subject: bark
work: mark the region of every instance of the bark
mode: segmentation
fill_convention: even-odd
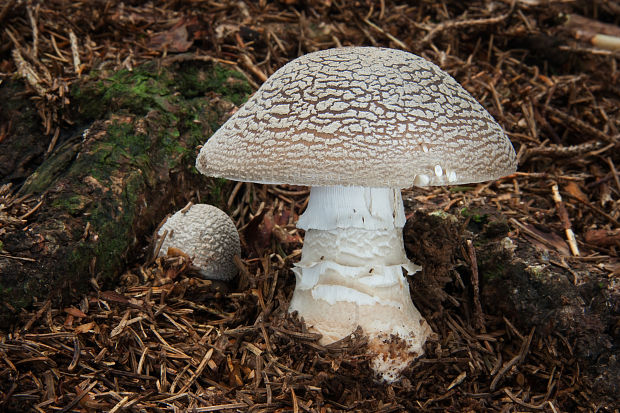
[[[8,79],[0,88],[0,182],[20,182],[27,178],[37,165],[41,163],[47,147],[42,125],[34,103],[29,99],[22,82]]]
[[[202,188],[208,191],[201,200],[218,205],[223,181],[203,178],[193,167],[198,145],[202,144],[233,108],[244,100],[251,90],[240,74],[206,62],[186,62],[160,65],[150,64],[130,72],[100,73],[74,87],[71,96],[75,119],[89,125],[59,144],[51,156],[42,163],[20,188],[18,195],[40,199],[43,204],[22,224],[7,228],[0,232],[0,303],[0,326],[6,327],[15,322],[20,309],[49,298],[61,298],[81,290],[94,278],[100,284],[112,281],[140,253],[139,246],[147,244],[145,239],[165,215],[183,206],[193,191]]]
[[[590,271],[591,266],[580,268],[573,262],[571,272],[551,263],[561,261],[554,253],[544,250],[520,237],[508,237],[513,229],[505,219],[492,213],[467,213],[467,220],[460,211],[457,215],[418,212],[408,221],[404,231],[405,244],[413,262],[422,265],[423,271],[414,276],[413,303],[423,302],[434,311],[440,312],[442,307],[459,304],[450,300],[446,291],[458,291],[462,288],[456,278],[461,277],[467,290],[461,308],[468,318],[474,318],[472,273],[470,259],[467,255],[466,240],[474,240],[480,283],[480,297],[482,310],[488,316],[505,317],[526,335],[534,326],[536,334],[571,343],[571,351],[582,370],[581,381],[596,394],[613,399],[620,391],[618,380],[620,373],[620,331],[619,327],[620,294],[606,274]]]

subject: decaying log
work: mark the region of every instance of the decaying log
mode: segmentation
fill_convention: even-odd
[[[475,306],[476,278],[470,266],[459,265],[458,261],[469,262],[467,242],[472,238],[478,265],[480,298],[486,316],[503,317],[513,321],[523,331],[535,330],[538,335],[560,337],[571,345],[571,350],[583,371],[582,380],[602,394],[619,394],[618,382],[615,378],[620,371],[618,360],[618,348],[614,344],[617,331],[617,316],[620,305],[620,294],[605,273],[589,272],[580,267],[578,258],[572,258],[568,249],[562,254],[550,245],[529,243],[511,234],[510,230],[523,230],[512,221],[507,221],[498,214],[468,211],[471,220],[477,220],[464,231],[462,214],[456,215],[418,212],[408,221],[404,229],[405,246],[413,262],[423,264],[423,269],[413,277],[413,300],[439,311],[444,306],[463,304],[449,301],[449,295],[436,293],[451,288],[469,288]],[[561,254],[567,260],[572,260],[570,265],[574,268],[543,256],[557,257]],[[579,283],[573,283],[571,271],[579,273]],[[615,236],[613,231],[602,230],[606,237]],[[427,291],[426,296],[417,292]],[[602,231],[594,236],[603,236]],[[440,306],[438,301],[446,301]]]
[[[198,147],[227,116],[231,110],[245,99],[251,90],[240,73],[206,62],[190,62],[152,65],[111,74],[100,73],[74,87],[71,98],[76,117],[88,127],[78,128],[72,136],[57,145],[53,152],[24,183],[15,197],[35,200],[36,208],[19,223],[3,228],[0,234],[0,325],[6,326],[15,321],[20,309],[50,297],[61,297],[83,288],[94,279],[99,284],[110,282],[139,251],[137,246],[145,244],[145,238],[166,214],[185,205],[193,190],[205,189],[202,201],[223,205],[223,201],[217,199],[219,186],[228,184],[201,177],[193,167]]]

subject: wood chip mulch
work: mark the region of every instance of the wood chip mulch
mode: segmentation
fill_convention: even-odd
[[[351,0],[213,1],[91,2],[6,0],[0,7],[0,80],[21,76],[40,115],[49,152],[55,148],[62,127],[69,125],[70,85],[91,70],[132,68],[148,60],[170,57],[214,59],[243,71],[255,87],[286,62],[309,51],[347,45],[379,45],[409,50],[439,64],[477,98],[505,128],[519,155],[519,172],[495,182],[454,189],[405,190],[404,198],[417,207],[451,212],[455,208],[487,207],[508,218],[511,238],[535,245],[578,286],[592,277],[603,277],[605,292],[617,300],[620,269],[620,180],[618,172],[620,129],[619,51],[601,43],[600,34],[620,38],[620,3],[558,0],[430,1]],[[92,280],[92,292],[61,308],[49,301],[20,316],[13,331],[0,332],[0,410],[51,412],[188,411],[319,412],[342,411],[618,411],[619,406],[584,383],[582,362],[576,358],[572,341],[561,335],[520,329],[521,321],[486,313],[480,304],[474,245],[465,241],[460,259],[476,274],[464,283],[453,270],[442,304],[416,303],[438,336],[427,344],[426,354],[411,366],[402,381],[391,385],[375,383],[360,334],[326,347],[286,310],[294,283],[289,266],[300,257],[301,239],[293,224],[305,205],[307,189],[290,187],[271,187],[239,183],[229,195],[228,210],[243,235],[247,228],[260,228],[260,237],[246,237],[236,286],[207,281],[195,277],[182,257],[153,260],[147,253],[130,264],[115,289]],[[14,186],[0,185],[0,231],[9,224],[24,227],[37,202],[12,198]],[[0,125],[0,142],[15,125]],[[424,299],[425,289],[413,294]]]

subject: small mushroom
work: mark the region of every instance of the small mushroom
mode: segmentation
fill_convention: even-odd
[[[165,237],[159,251],[159,256],[166,255],[169,248],[176,248],[191,258],[194,266],[199,270],[199,274],[205,278],[215,280],[230,280],[236,276],[237,270],[233,260],[235,255],[240,255],[241,251],[239,235],[234,223],[226,213],[214,206],[205,204],[196,204],[177,212],[167,219],[158,232],[158,237]]]
[[[368,336],[374,369],[387,381],[395,380],[410,361],[423,354],[423,345],[432,330],[412,303],[404,270],[411,275],[421,268],[407,259],[402,238],[405,215],[400,189],[416,185],[420,186],[468,183],[496,179],[516,170],[516,156],[512,146],[500,127],[483,107],[449,75],[427,60],[404,51],[370,47],[349,47],[314,52],[294,60],[275,72],[243,106],[204,145],[197,159],[197,170],[207,175],[257,183],[311,185],[309,203],[296,225],[306,231],[301,261],[295,265],[296,285],[289,311],[297,311],[311,329],[322,334],[321,342],[325,344],[344,338],[360,326]]]

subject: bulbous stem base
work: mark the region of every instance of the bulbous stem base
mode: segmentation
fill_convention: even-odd
[[[322,187],[311,189],[308,208],[299,221],[306,232],[301,261],[295,265],[296,285],[289,311],[297,311],[311,329],[322,334],[321,343],[326,344],[345,338],[361,326],[369,341],[369,351],[373,352],[373,368],[387,381],[394,381],[411,361],[423,353],[422,347],[432,330],[412,303],[407,282],[402,270],[412,275],[421,268],[407,260],[403,243],[404,210],[399,190],[387,188]]]

